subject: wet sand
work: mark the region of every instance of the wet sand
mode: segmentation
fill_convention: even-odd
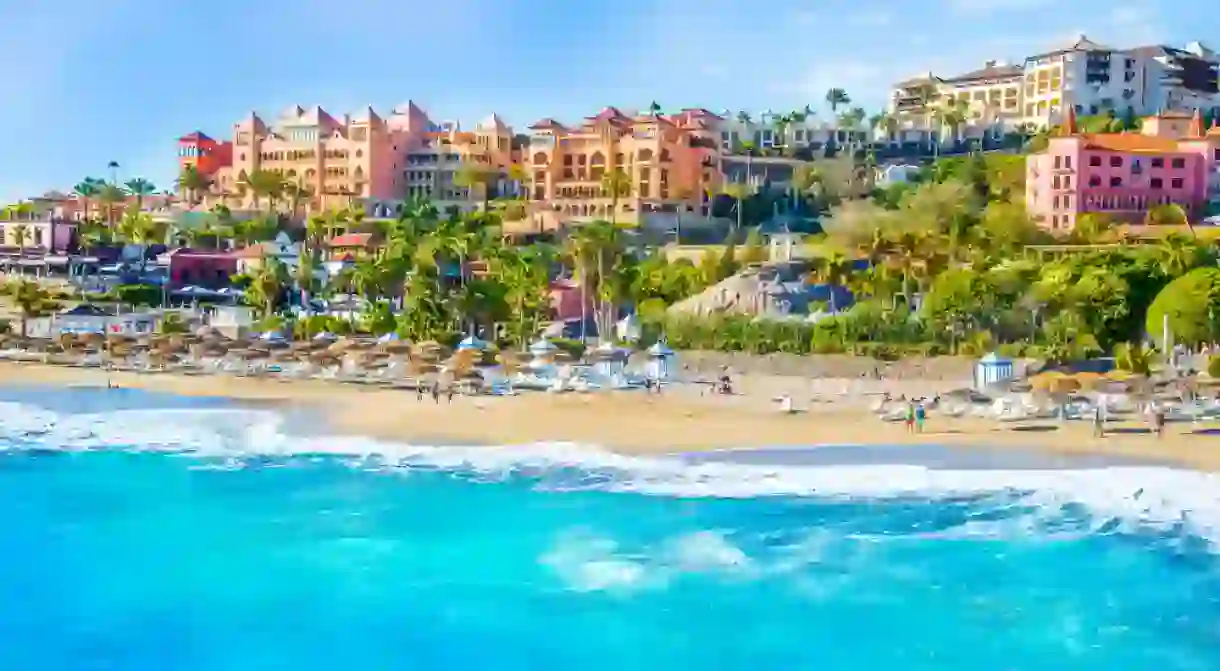
[[[700,396],[697,390],[669,391],[659,397],[641,392],[606,392],[589,394],[525,392],[515,397],[455,397],[452,403],[418,399],[414,392],[321,381],[282,381],[271,378],[122,373],[0,361],[0,384],[105,386],[108,380],[120,386],[183,395],[284,403],[298,411],[312,411],[334,431],[408,442],[439,442],[478,445],[517,444],[545,441],[587,443],[630,454],[670,454],[744,448],[776,450],[823,445],[911,446],[913,458],[935,446],[970,448],[970,460],[985,468],[991,459],[1010,461],[1014,456],[1003,452],[1037,450],[1046,455],[1091,455],[1149,463],[1167,463],[1220,472],[1220,424],[1171,424],[1161,440],[1148,433],[1144,422],[1113,423],[1108,436],[1094,439],[1090,423],[1043,421],[1002,423],[987,419],[930,417],[924,434],[909,435],[901,424],[880,422],[860,400],[812,404],[808,411],[784,416],[775,411],[765,380],[756,379],[742,386],[753,391],[742,397]]]

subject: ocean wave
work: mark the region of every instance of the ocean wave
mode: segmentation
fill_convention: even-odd
[[[289,433],[286,416],[273,411],[244,409],[126,410],[98,413],[62,413],[30,404],[0,403],[0,449],[157,451],[206,456],[209,468],[236,468],[278,457],[332,456],[350,458],[359,468],[383,470],[408,469],[453,471],[479,479],[534,478],[539,489],[567,491],[599,491],[688,498],[816,497],[847,502],[865,499],[948,499],[956,497],[993,497],[960,525],[928,532],[946,537],[994,537],[1007,535],[1133,532],[1152,530],[1180,534],[1184,529],[1220,548],[1220,479],[1213,474],[1162,467],[1120,467],[1050,470],[954,470],[905,465],[786,466],[711,462],[692,463],[679,457],[635,457],[612,453],[592,446],[558,442],[502,446],[414,445],[350,436],[300,436]],[[630,582],[630,566],[606,565],[589,582]],[[713,540],[701,536],[690,556],[704,556]],[[1081,506],[1089,512],[1087,523],[1064,524]],[[720,547],[723,558],[735,557],[730,548]]]

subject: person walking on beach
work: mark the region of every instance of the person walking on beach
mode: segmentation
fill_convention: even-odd
[[[430,392],[435,404],[439,404],[440,393],[439,382],[435,381],[431,384]]]
[[[1154,409],[1154,430],[1158,440],[1163,438],[1166,425],[1166,414],[1164,408],[1159,406]]]
[[[926,418],[926,409],[923,403],[921,402],[915,406],[915,433],[922,434],[924,425]]]
[[[446,389],[447,399],[447,403],[451,404],[453,400],[455,392],[453,384],[449,384]]]
[[[1093,422],[1093,434],[1095,438],[1100,438],[1104,437],[1104,418],[1102,405],[1098,404],[1094,409]]]
[[[908,433],[913,435],[915,428],[915,407],[913,401],[908,401],[906,405],[905,425]]]

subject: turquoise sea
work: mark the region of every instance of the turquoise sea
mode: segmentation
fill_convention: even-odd
[[[1161,467],[958,455],[947,451],[831,448],[682,459],[630,459],[568,444],[493,449],[402,445],[327,436],[303,414],[122,390],[5,389],[0,401],[0,669],[54,671],[405,669],[757,670],[1214,671],[1220,668],[1220,484],[1212,476]]]

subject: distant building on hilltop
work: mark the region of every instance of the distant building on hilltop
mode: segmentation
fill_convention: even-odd
[[[1072,230],[1081,214],[1096,213],[1134,222],[1141,221],[1149,210],[1159,205],[1174,204],[1181,206],[1190,218],[1196,220],[1204,216],[1209,205],[1220,205],[1220,127],[1205,129],[1201,113],[1165,113],[1146,118],[1139,133],[1078,133],[1074,110],[1069,109],[1060,135],[1050,138],[1047,149],[1027,158],[1026,203],[1027,211],[1047,229],[1063,231]]]

